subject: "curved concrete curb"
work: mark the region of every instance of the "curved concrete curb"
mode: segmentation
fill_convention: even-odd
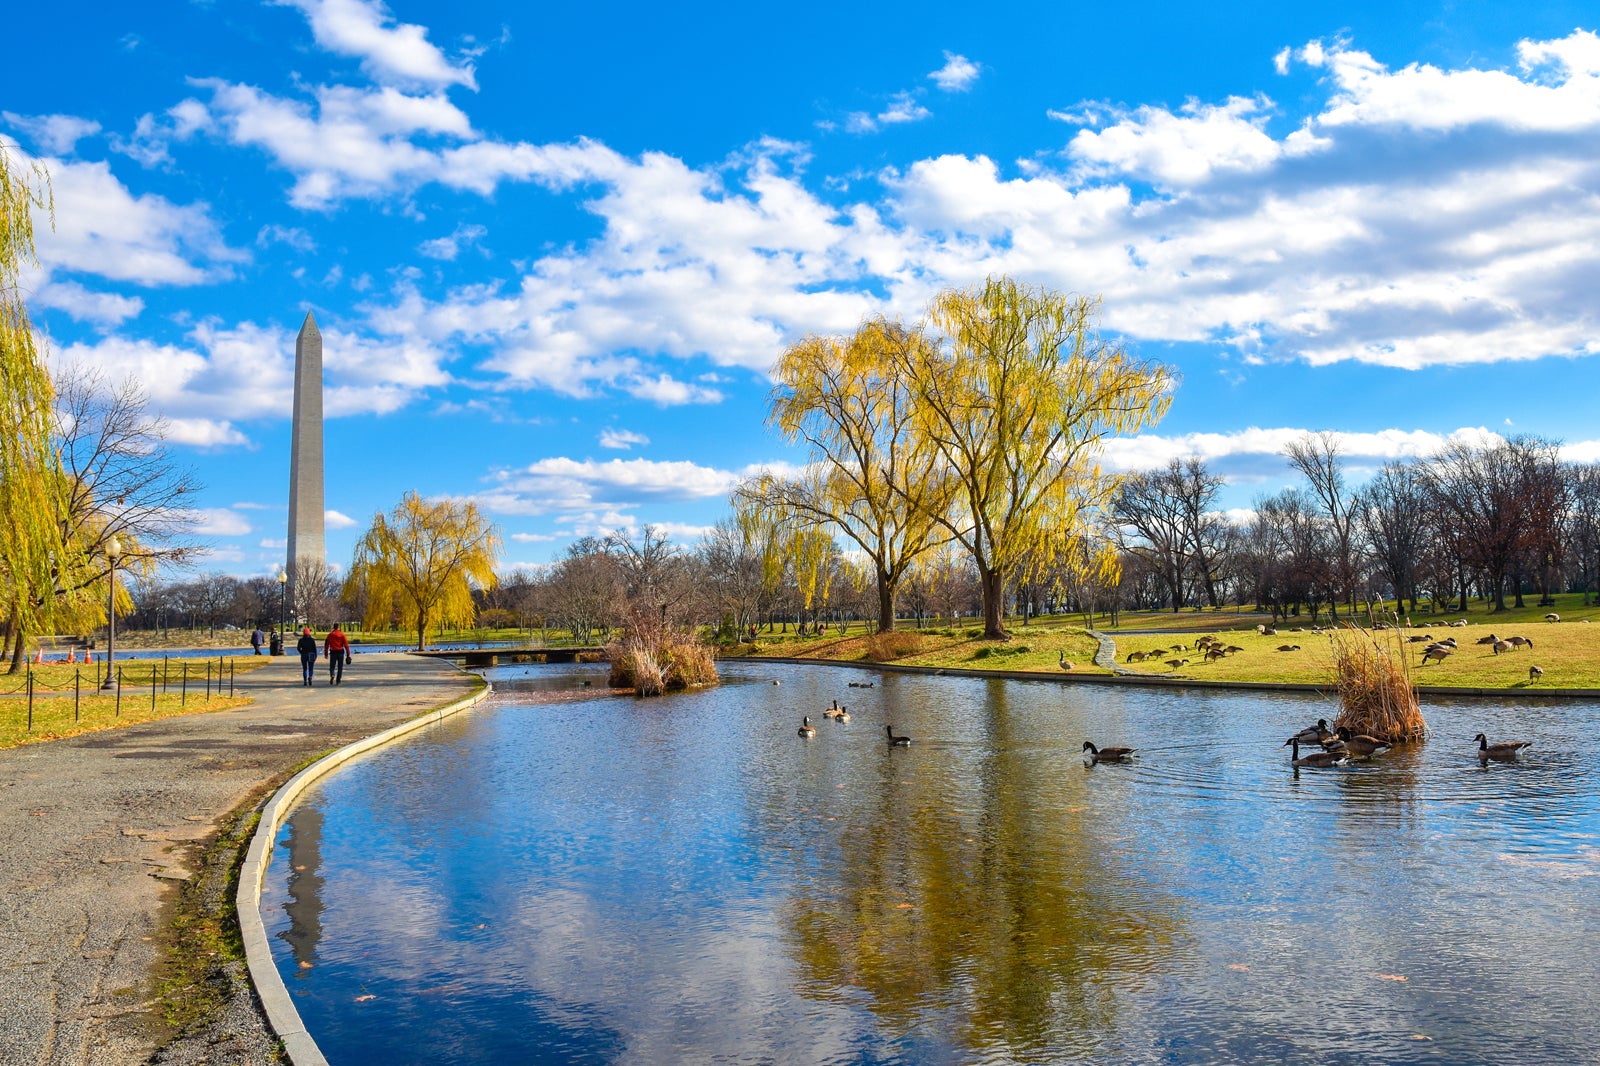
[[[235,903],[248,971],[273,1033],[281,1040],[293,1066],[327,1066],[327,1061],[312,1037],[308,1034],[273,960],[259,905],[276,835],[301,794],[311,785],[359,755],[476,705],[491,694],[494,687],[486,683],[483,688],[471,695],[336,750],[297,773],[278,790],[264,807],[240,871]]]

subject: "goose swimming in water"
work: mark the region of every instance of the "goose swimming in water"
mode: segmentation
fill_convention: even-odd
[[[1361,758],[1366,758],[1388,752],[1391,748],[1391,744],[1366,734],[1353,735],[1348,727],[1340,726],[1337,732],[1346,749],[1351,755]]]
[[[799,737],[810,739],[816,735],[816,731],[810,722],[809,716],[803,716],[802,726],[797,731]]]
[[[1335,736],[1327,729],[1327,723],[1325,719],[1318,719],[1315,725],[1307,727],[1284,742],[1283,747],[1298,742],[1308,745],[1325,741]]]
[[[1489,744],[1485,734],[1481,733],[1474,738],[1479,744],[1478,754],[1481,762],[1492,760],[1504,762],[1514,761],[1522,750],[1530,746],[1532,742],[1516,741],[1505,742],[1494,744]]]
[[[1292,746],[1291,764],[1297,768],[1325,768],[1346,765],[1348,761],[1343,754],[1335,752],[1319,751],[1301,757],[1299,753],[1299,743],[1297,738],[1291,738]]]
[[[911,738],[907,736],[898,736],[893,733],[892,725],[886,725],[886,732],[888,739],[888,743],[892,746],[909,746],[911,743]]]
[[[1081,750],[1089,755],[1092,763],[1101,761],[1114,762],[1128,761],[1135,753],[1136,749],[1124,747],[1115,747],[1097,748],[1091,741],[1085,741]]]

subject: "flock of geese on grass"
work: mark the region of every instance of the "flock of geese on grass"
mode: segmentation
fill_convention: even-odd
[[[1290,737],[1282,745],[1291,747],[1291,765],[1296,768],[1329,768],[1346,766],[1387,753],[1393,748],[1389,742],[1366,734],[1355,734],[1345,726],[1330,731],[1326,719],[1320,719]],[[1490,761],[1511,762],[1517,759],[1521,751],[1531,746],[1531,741],[1512,741],[1490,744],[1485,734],[1479,733],[1473,738],[1478,744],[1479,762],[1485,765]],[[1102,762],[1127,762],[1136,754],[1137,749],[1119,746],[1098,747],[1087,739],[1081,748],[1089,766]],[[851,721],[851,713],[834,699],[832,706],[821,711],[824,718],[840,723]],[[895,734],[891,723],[885,726],[888,745],[895,747],[910,747],[911,737]],[[807,714],[797,732],[799,737],[810,740],[818,734]],[[1300,754],[1302,743],[1308,748],[1318,746],[1321,750]],[[853,687],[869,687],[852,683]]]

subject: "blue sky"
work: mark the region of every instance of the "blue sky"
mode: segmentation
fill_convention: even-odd
[[[487,0],[301,0],[32,5],[11,15],[9,60],[0,71],[0,139],[51,169],[58,217],[27,284],[53,359],[138,376],[206,487],[199,516],[215,569],[266,574],[283,560],[294,332],[313,309],[325,336],[330,561],[344,564],[364,523],[407,491],[478,498],[504,530],[508,564],[547,562],[579,535],[657,522],[687,541],[724,513],[730,484],[759,465],[801,461],[764,428],[767,369],[786,343],[810,332],[845,333],[870,312],[916,316],[932,292],[999,273],[1104,298],[1103,326],[1183,377],[1169,416],[1149,434],[1111,446],[1108,461],[1126,469],[1199,453],[1229,477],[1228,508],[1292,482],[1280,448],[1303,430],[1337,430],[1358,473],[1390,457],[1424,454],[1455,433],[1536,433],[1562,440],[1573,459],[1600,459],[1589,400],[1600,381],[1600,4],[1044,5],[979,12],[967,5],[529,5]]]

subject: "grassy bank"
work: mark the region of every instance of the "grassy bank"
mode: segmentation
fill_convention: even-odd
[[[122,696],[99,691],[92,667],[57,664],[35,665],[31,670],[33,689],[31,729],[29,724],[28,675],[0,677],[0,748],[61,738],[180,715],[224,710],[248,704],[247,697],[227,697],[227,676],[218,684],[216,660],[188,660],[189,677],[186,687],[183,680],[184,660],[167,661],[140,660],[122,665]],[[267,658],[245,656],[226,660],[237,678],[265,665]],[[206,665],[211,669],[210,699],[207,698]],[[152,702],[152,679],[156,689]]]
[[[1405,643],[1417,685],[1522,690],[1533,688],[1600,689],[1600,623],[1533,620],[1514,622],[1502,614],[1491,624],[1421,627],[1403,630],[1400,637],[1455,638],[1460,648],[1440,663],[1420,663],[1425,639]],[[1007,642],[983,641],[980,629],[899,631],[889,636],[761,637],[755,646],[741,645],[733,654],[748,657],[777,656],[866,663],[887,662],[909,666],[1014,670],[1059,675],[1058,658],[1064,654],[1078,674],[1106,674],[1091,662],[1097,643],[1082,628],[1036,624]],[[1289,626],[1268,637],[1252,627],[1211,629],[1226,645],[1240,650],[1210,662],[1195,648],[1196,633],[1113,633],[1119,666],[1136,674],[1213,681],[1324,685],[1333,683],[1334,641],[1355,638],[1336,630],[1317,631]],[[1475,643],[1492,633],[1499,637],[1522,636],[1533,641],[1533,647],[1496,655],[1491,646]],[[1145,662],[1128,663],[1130,653],[1144,653]],[[1529,668],[1536,665],[1544,674],[1530,681]]]

